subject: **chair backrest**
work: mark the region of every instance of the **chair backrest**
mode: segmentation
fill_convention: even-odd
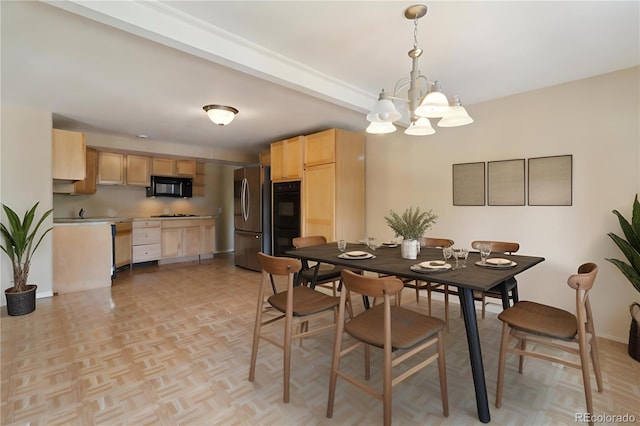
[[[519,244],[515,242],[509,242],[482,240],[476,240],[471,243],[472,248],[478,250],[481,244],[490,244],[492,252],[498,252],[510,254],[517,252],[519,249]]]
[[[399,278],[392,276],[380,277],[376,277],[360,275],[348,270],[342,270],[342,276],[343,284],[349,292],[354,292],[365,296],[374,297],[384,297],[385,295],[392,296],[400,292],[404,288],[404,284]]]
[[[315,246],[325,244],[328,242],[324,236],[307,236],[305,237],[299,237],[293,238],[292,242],[293,246],[297,249],[307,247]]]
[[[573,274],[568,278],[567,283],[572,289],[587,291],[591,289],[594,283],[598,270],[597,264],[591,262],[582,264],[578,269],[577,274]]]
[[[284,257],[274,257],[261,252],[258,252],[258,260],[264,274],[276,276],[286,276],[300,271],[302,266],[300,260],[294,258]]]
[[[436,238],[429,238],[425,237],[421,239],[421,246],[428,248],[437,248],[450,247],[454,245],[454,241],[450,239]]]

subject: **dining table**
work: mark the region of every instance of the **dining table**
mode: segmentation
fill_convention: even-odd
[[[406,279],[439,283],[457,287],[466,331],[472,375],[475,389],[478,419],[485,424],[491,421],[481,347],[474,301],[474,291],[484,292],[497,286],[506,281],[544,261],[544,257],[500,254],[492,258],[505,259],[498,263],[489,263],[481,261],[479,252],[470,251],[464,267],[455,267],[456,260],[448,260],[449,267],[441,267],[444,260],[442,250],[433,248],[421,248],[416,259],[402,259],[400,246],[380,246],[374,250],[363,244],[349,243],[345,252],[340,252],[336,242],[286,251],[286,255],[309,261],[332,264],[356,270],[395,276]],[[504,306],[509,304],[506,290],[501,290]],[[360,256],[349,256],[354,252],[362,252]],[[434,267],[428,267],[433,263]]]

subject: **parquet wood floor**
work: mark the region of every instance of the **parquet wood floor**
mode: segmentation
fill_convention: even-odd
[[[381,424],[382,404],[344,382],[339,380],[333,419],[325,418],[333,335],[327,334],[306,339],[303,346],[295,345],[292,357],[291,403],[282,403],[282,354],[274,345],[261,344],[255,383],[247,382],[259,274],[234,267],[230,254],[199,263],[164,266],[146,266],[119,273],[112,288],[73,293],[37,300],[37,311],[24,317],[8,317],[3,306],[1,321],[1,425],[109,425],[113,424],[194,425],[358,425]],[[500,321],[491,313],[479,323],[493,425],[541,425],[574,424],[574,413],[585,411],[580,372],[536,360],[526,360],[524,375],[517,374],[517,359],[508,357],[503,408],[494,408]],[[446,340],[446,357],[451,417],[442,418],[436,367],[428,368],[394,389],[393,422],[397,425],[463,425],[478,424],[463,323],[454,310]],[[631,415],[640,423],[640,365],[626,354],[626,345],[600,339],[604,393],[593,393],[596,414]],[[343,365],[357,372],[362,371],[362,356],[357,353]],[[420,310],[426,310],[425,298],[417,306],[411,289],[402,304]],[[372,368],[372,383],[381,383],[380,368]],[[373,351],[372,366],[381,365],[380,353]],[[436,301],[436,315],[442,317],[444,307]]]

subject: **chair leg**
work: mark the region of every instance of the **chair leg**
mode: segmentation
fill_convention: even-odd
[[[416,302],[417,306],[419,303],[419,281],[416,280],[415,283]]]
[[[337,373],[339,368],[340,358],[340,354],[342,350],[342,345],[344,325],[344,312],[342,309],[342,298],[350,298],[350,294],[341,294],[341,306],[338,312],[338,320],[336,326],[332,358],[332,362],[330,374],[329,392],[327,410],[326,414],[327,418],[331,418],[333,413],[333,409],[335,397],[335,393],[337,378]]]
[[[483,321],[485,319],[486,307],[486,298],[485,293],[482,293],[482,317]]]
[[[293,319],[291,315],[287,314],[285,318],[284,343],[283,351],[284,351],[283,373],[284,379],[284,388],[283,403],[289,403],[290,385],[290,373],[291,351],[292,338],[293,324],[292,325]]]
[[[519,339],[519,344],[520,350],[525,351],[526,351],[527,342],[525,337],[523,337]],[[519,359],[519,363],[518,370],[519,374],[523,374],[524,356],[520,354]]]
[[[384,349],[384,361],[383,384],[383,426],[390,426],[392,417],[392,357],[390,345],[385,345]]]
[[[496,408],[500,408],[501,406],[503,388],[504,376],[505,364],[507,348],[509,337],[509,328],[508,324],[503,322],[500,347],[498,369],[498,373],[496,395],[496,399],[495,404]]]
[[[446,373],[445,348],[444,340],[442,330],[438,334],[438,340],[437,344],[438,352],[438,364],[440,385],[442,405],[443,409],[443,414],[445,417],[449,417],[448,395]]]
[[[432,304],[432,300],[431,298],[432,296],[432,292],[431,283],[429,282],[427,282],[426,287],[427,285],[427,289],[428,315],[431,316],[432,309],[431,311]]]
[[[590,381],[589,367],[586,340],[585,334],[579,330],[579,347],[581,367],[583,379],[587,412],[593,415],[592,393]],[[590,421],[589,424],[593,426],[593,422]]]
[[[597,340],[593,327],[589,323],[588,330],[591,334],[590,345],[590,350],[593,367],[596,379],[597,386],[598,392],[602,392],[603,390],[601,369],[600,368],[600,364]]]
[[[251,358],[250,363],[249,382],[253,382],[255,378],[255,369],[257,358],[262,323],[262,319],[264,298],[264,283],[265,282],[261,281],[259,291],[257,305],[253,339],[252,348]],[[273,278],[274,277],[270,276],[271,281],[273,285]]]

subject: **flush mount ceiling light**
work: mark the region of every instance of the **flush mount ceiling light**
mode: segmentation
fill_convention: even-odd
[[[203,107],[204,112],[205,111],[212,122],[220,126],[224,126],[228,124],[233,120],[235,116],[239,111],[235,108],[229,106],[219,105],[207,105]]]
[[[451,103],[442,92],[439,81],[429,81],[418,69],[418,60],[424,51],[417,46],[418,26],[418,20],[427,14],[427,6],[419,4],[408,7],[404,14],[407,19],[414,21],[414,46],[407,54],[413,60],[409,78],[400,79],[395,85],[393,96],[388,95],[383,89],[373,109],[367,116],[367,120],[371,123],[365,130],[369,133],[381,134],[394,132],[396,129],[393,122],[401,119],[402,115],[397,109],[394,102],[405,103],[411,123],[404,133],[417,136],[434,134],[435,132],[428,118],[441,118],[437,125],[441,127],[456,127],[474,122],[461,104],[457,94]],[[407,98],[400,97],[399,93],[407,88]]]

